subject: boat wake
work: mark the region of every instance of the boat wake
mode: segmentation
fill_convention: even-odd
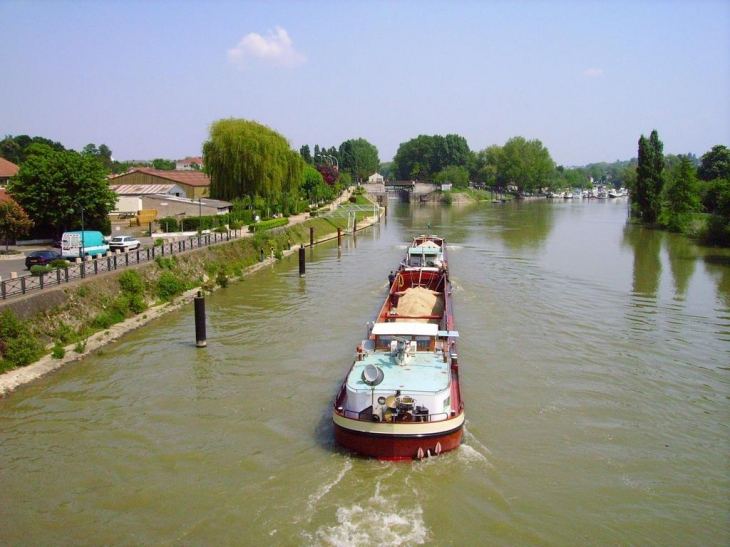
[[[337,524],[330,526],[322,526],[316,532],[306,539],[309,545],[330,546],[368,547],[373,545],[384,546],[419,545],[425,544],[430,535],[424,521],[422,507],[413,499],[402,499],[395,505],[392,498],[381,493],[381,484],[377,483],[373,495],[363,504],[355,504],[338,508],[336,514]]]
[[[318,502],[338,484],[342,481],[348,471],[352,470],[352,462],[348,459],[340,472],[331,482],[323,484],[317,491],[309,496],[308,501],[308,508],[310,513],[314,513]]]
[[[469,432],[466,426],[464,428],[464,441],[457,452],[458,456],[466,462],[478,462],[486,464],[490,469],[494,469],[493,465],[489,462],[488,455],[492,452],[473,435]]]

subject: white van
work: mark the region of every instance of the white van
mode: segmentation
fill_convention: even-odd
[[[74,231],[64,233],[61,240],[61,253],[64,258],[82,258],[86,256],[91,256],[104,255],[109,251],[109,247],[106,242],[102,233],[98,231]]]

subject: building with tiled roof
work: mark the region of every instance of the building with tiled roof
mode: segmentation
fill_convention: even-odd
[[[117,176],[109,180],[110,185],[165,185],[174,184],[183,189],[187,198],[195,200],[200,198],[209,196],[210,181],[207,175],[200,171],[189,170],[179,171],[174,171],[158,170],[151,168],[135,167],[128,172]]]
[[[4,158],[0,157],[0,187],[3,187],[7,185],[8,181],[11,177],[16,175],[19,169],[17,165],[9,161]]]
[[[203,157],[188,157],[183,160],[179,160],[175,162],[176,170],[197,170],[201,168],[203,164]],[[198,166],[194,168],[194,164]]]

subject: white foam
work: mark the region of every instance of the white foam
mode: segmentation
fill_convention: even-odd
[[[396,507],[382,507],[384,500],[367,507],[356,505],[349,507],[340,507],[337,511],[337,524],[333,526],[322,526],[311,539],[311,545],[361,547],[369,547],[373,545],[383,546],[420,545],[425,544],[429,534],[424,522],[422,510],[420,506],[410,508]]]

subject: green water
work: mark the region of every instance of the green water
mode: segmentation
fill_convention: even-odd
[[[357,235],[307,251],[307,274],[299,278],[296,255],[208,297],[208,348],[196,349],[192,305],[128,335],[99,354],[19,390],[0,402],[0,545],[305,546],[446,546],[727,545],[730,541],[730,259],[727,252],[700,249],[680,237],[626,226],[626,202],[574,200],[570,203],[529,202],[446,207],[390,203],[387,220]],[[383,463],[351,457],[333,445],[330,404],[360,341],[385,295],[388,273],[397,266],[411,237],[428,225],[449,242],[460,361],[468,421],[461,449],[418,463]]]

